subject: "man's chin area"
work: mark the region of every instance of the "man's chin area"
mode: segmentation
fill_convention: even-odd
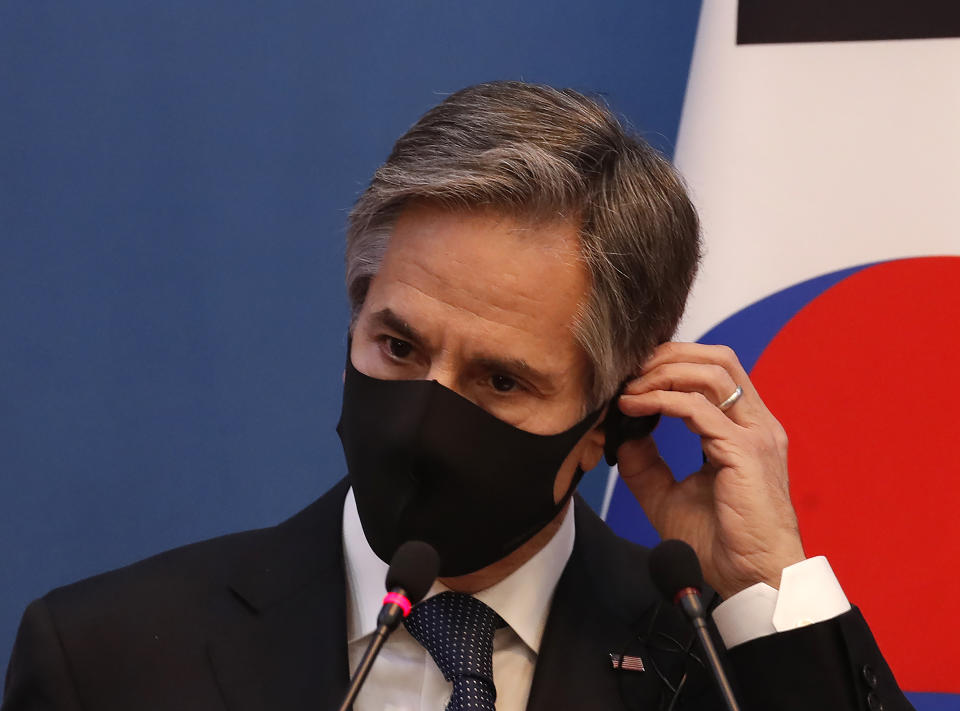
[[[555,517],[555,518],[525,543],[508,555],[492,564],[472,573],[453,577],[440,577],[439,581],[451,590],[464,593],[474,594],[486,589],[502,581],[521,567],[547,545],[559,529],[570,504],[569,502]]]

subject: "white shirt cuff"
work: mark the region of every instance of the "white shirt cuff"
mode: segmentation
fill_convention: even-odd
[[[850,605],[826,558],[819,556],[799,562],[783,569],[779,591],[764,583],[758,583],[732,596],[713,611],[713,619],[727,649],[760,637],[831,619],[849,610]]]

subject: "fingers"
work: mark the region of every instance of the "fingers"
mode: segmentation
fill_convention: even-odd
[[[701,393],[710,403],[718,407],[732,396],[740,386],[743,395],[723,411],[727,417],[744,426],[767,421],[772,417],[733,351],[729,347],[688,343],[667,343],[658,347],[652,356],[644,365],[641,375],[626,386],[625,393],[632,395],[659,390]]]
[[[701,472],[706,479],[699,484],[706,486],[719,471],[726,471],[728,486],[748,487],[752,497],[766,491],[773,495],[772,499],[789,501],[789,482],[786,465],[786,436],[780,424],[772,420],[770,426],[746,427],[739,425],[698,392],[691,393],[659,390],[637,395],[625,395],[621,397],[620,407],[627,415],[640,416],[658,412],[682,419],[690,430],[699,436],[707,462]],[[656,482],[641,490],[626,482],[653,522],[650,506],[660,505],[667,490],[667,481],[663,473],[657,472]],[[622,450],[619,456],[621,474],[627,481],[629,454]],[[644,473],[644,478],[651,478],[648,473]]]
[[[689,429],[701,437],[714,438],[728,438],[735,435],[741,427],[711,402],[700,392],[681,392],[669,390],[654,390],[634,395],[626,393],[620,397],[619,405],[622,412],[628,416],[637,417],[658,413],[683,419]]]
[[[666,363],[646,372],[628,384],[624,392],[633,395],[656,390],[688,392],[698,392],[706,397],[712,403],[719,404],[728,398],[736,389],[738,385],[726,369],[717,364],[673,363]]]
[[[756,394],[748,375],[734,351],[729,346],[679,342],[669,342],[657,347],[651,357],[643,366],[643,374],[649,373],[661,365],[673,363],[687,363],[719,366],[728,373],[735,385],[717,403],[726,398],[738,384],[743,387],[745,394]]]
[[[661,513],[672,489],[676,484],[672,473],[658,451],[653,438],[649,437],[640,440],[631,440],[624,443],[618,451],[619,474],[655,528],[660,531],[661,521]]]

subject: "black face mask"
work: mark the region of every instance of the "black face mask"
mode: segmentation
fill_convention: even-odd
[[[554,483],[561,464],[601,414],[599,409],[565,432],[553,435],[536,435],[511,426],[437,382],[421,380],[378,380],[356,371],[348,357],[341,418],[338,427],[362,526],[369,544],[380,559],[388,562],[398,546],[408,540],[424,540],[438,549],[442,578],[474,573],[515,551],[557,516],[569,500],[583,473],[579,467],[568,491],[558,503],[554,501]]]

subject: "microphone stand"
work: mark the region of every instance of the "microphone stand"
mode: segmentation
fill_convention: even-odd
[[[741,711],[728,679],[725,674],[717,651],[710,636],[705,617],[705,613],[700,599],[699,592],[694,588],[684,588],[678,592],[676,598],[684,612],[691,621],[696,631],[708,659],[709,664],[728,711]]]
[[[423,541],[407,541],[398,547],[392,556],[385,583],[387,592],[377,618],[377,628],[351,680],[338,711],[350,711],[355,700],[376,658],[388,637],[411,611],[413,605],[421,600],[437,577],[439,566],[439,558],[435,549]]]
[[[338,711],[350,711],[353,704],[376,658],[388,637],[398,626],[410,609],[410,601],[406,599],[406,593],[404,589],[398,587],[391,590],[384,600],[384,604],[377,618],[377,629],[369,643],[351,681],[347,691]],[[398,600],[403,599],[402,605]]]
[[[385,625],[380,625],[366,649],[338,711],[349,711],[365,680],[381,648],[392,630]]]

